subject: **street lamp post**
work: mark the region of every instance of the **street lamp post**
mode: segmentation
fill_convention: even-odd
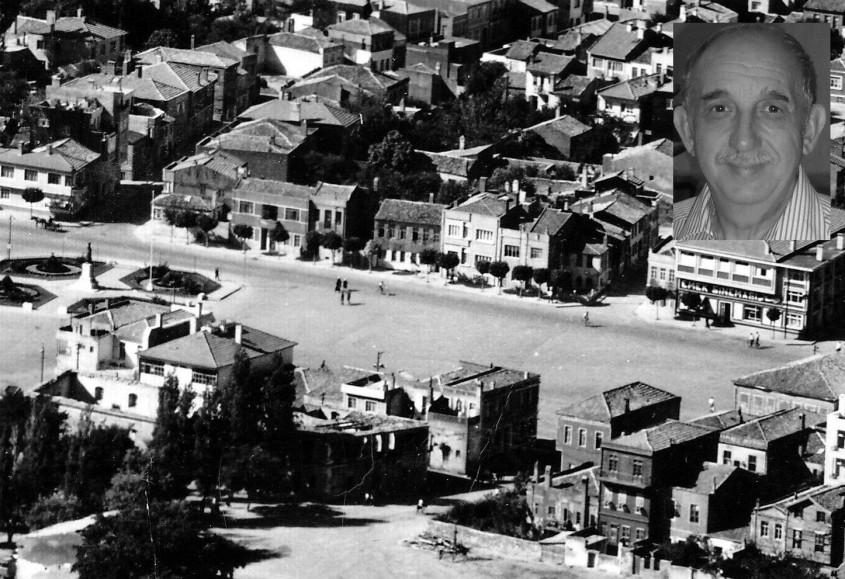
[[[41,357],[41,365],[40,382],[43,382],[44,376],[45,351],[45,348],[43,340],[42,342],[40,351]]]
[[[10,214],[9,219],[9,232],[7,248],[7,259],[11,261],[12,238],[12,217]]]
[[[382,351],[377,351],[377,360],[375,365],[374,363],[374,367],[377,371],[383,368],[384,368],[384,364],[380,363],[381,356],[386,352]]]
[[[153,291],[154,288],[153,281],[154,246],[154,206],[155,188],[151,186],[151,198],[150,221],[150,254],[149,277],[147,288],[148,291]]]

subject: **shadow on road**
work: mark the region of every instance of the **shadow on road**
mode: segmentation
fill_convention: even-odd
[[[266,529],[284,526],[303,527],[350,527],[365,526],[381,522],[381,519],[361,518],[352,518],[345,516],[343,512],[330,506],[318,504],[292,505],[282,504],[284,505],[258,506],[253,509],[251,513],[258,514],[257,518],[241,518],[221,520],[219,526],[231,529]]]

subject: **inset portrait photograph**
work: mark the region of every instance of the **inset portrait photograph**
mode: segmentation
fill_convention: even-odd
[[[676,240],[825,240],[830,238],[829,91],[830,29],[826,23],[786,24],[680,24],[675,27],[675,76],[678,90],[674,103],[674,125],[687,153],[675,158],[673,227]]]

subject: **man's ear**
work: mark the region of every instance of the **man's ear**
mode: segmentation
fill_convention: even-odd
[[[825,109],[822,105],[816,104],[812,106],[803,134],[803,154],[807,155],[813,150],[826,124],[827,115]]]
[[[674,108],[673,114],[675,127],[683,143],[685,148],[690,155],[695,156],[694,147],[693,131],[690,117],[686,109],[683,105],[681,105]]]

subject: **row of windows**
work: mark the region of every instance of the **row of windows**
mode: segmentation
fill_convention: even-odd
[[[377,405],[376,401],[370,400],[364,400],[364,410],[368,412],[377,412]],[[358,409],[358,399],[353,397],[349,397],[347,403],[347,407],[350,409]]]
[[[132,408],[137,406],[137,395],[130,393],[127,401],[128,407]],[[104,396],[104,389],[101,387],[96,387],[94,395],[96,401],[101,401]]]
[[[14,179],[19,173],[21,169],[6,165],[0,166],[0,177]],[[35,182],[39,181],[40,172],[32,169],[23,169],[23,180],[28,181]],[[62,185],[62,175],[52,172],[46,172],[46,179],[48,184],[57,185]],[[73,177],[65,174],[64,179],[64,186],[70,186],[73,184]]]
[[[783,537],[783,527],[781,523],[777,523],[770,525],[769,521],[760,521],[760,536],[763,537],[771,537],[775,540],[781,540]],[[816,532],[814,538],[814,552],[824,552],[827,541],[827,534]],[[792,549],[801,549],[803,541],[803,530],[793,529],[792,536]]]
[[[430,240],[434,242],[439,242],[439,234],[436,230],[429,228],[411,227],[411,242],[417,242],[428,243]],[[380,224],[378,230],[378,237],[388,239],[393,239],[397,238],[402,240],[407,238],[408,228],[401,226],[388,225]]]
[[[141,362],[141,373],[144,373],[159,376],[164,376],[164,368],[163,364],[158,364],[146,362]]]
[[[666,281],[667,279],[670,284],[674,283],[675,277],[675,272],[673,268],[667,268],[663,267],[651,266],[650,271],[650,279],[653,280]]]
[[[643,476],[643,466],[644,464],[642,459],[637,458],[632,460],[632,476],[639,478]],[[610,472],[619,472],[619,464],[618,455],[609,453],[608,458],[607,470]]]
[[[586,448],[587,444],[587,430],[579,427],[578,432],[578,439],[577,444],[579,447]],[[571,445],[573,444],[573,430],[572,426],[566,425],[564,427],[564,444]],[[596,431],[594,437],[593,445],[594,449],[598,450],[601,448],[603,439],[603,433],[599,431]]]
[[[237,213],[246,214],[256,214],[256,205],[254,202],[237,200]],[[278,219],[278,210],[283,208],[271,205],[260,205],[262,218],[267,219]],[[284,207],[284,220],[289,221],[301,221],[303,211],[299,209]],[[329,216],[329,222],[332,220]],[[270,216],[274,214],[275,212],[275,216]]]

